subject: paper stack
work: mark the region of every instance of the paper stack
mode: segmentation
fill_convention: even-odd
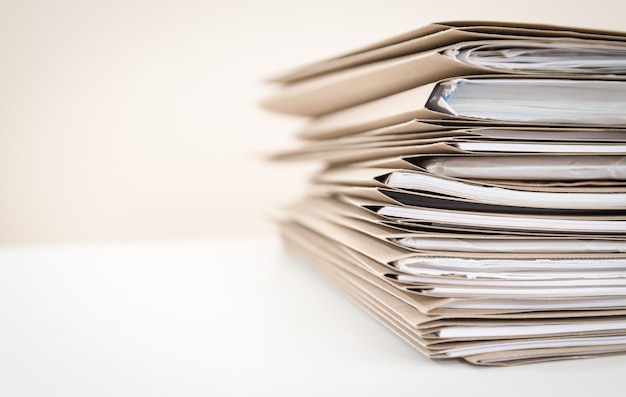
[[[322,271],[380,321],[430,358],[462,358],[474,364],[501,365],[626,353],[626,34],[549,26],[467,22],[437,23],[336,58],[311,64],[275,78],[281,89],[263,105],[272,110],[311,118],[300,135],[305,141],[302,147],[276,155],[277,160],[321,160],[327,167],[313,178],[310,195],[292,206],[280,226],[287,246]]]

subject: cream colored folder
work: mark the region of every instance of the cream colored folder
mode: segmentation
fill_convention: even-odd
[[[551,126],[560,127],[578,124],[590,127],[626,128],[626,118],[623,113],[626,103],[626,81],[548,78],[521,76],[481,76],[441,80],[356,106],[323,115],[311,121],[300,134],[306,138],[318,139],[349,135],[406,122],[417,119],[449,120],[463,122],[481,122],[483,126],[495,125],[516,126]]]
[[[462,42],[470,41],[520,39],[557,41],[575,39],[604,41],[614,44],[624,43],[626,39],[626,34],[622,32],[586,29],[552,25],[495,22],[491,21],[448,21],[428,25],[400,35],[369,45],[348,53],[300,67],[272,78],[271,81],[282,83],[290,83],[335,71],[354,67],[360,65],[410,54],[432,50]]]
[[[262,105],[271,110],[297,115],[318,116],[386,96],[438,80],[459,76],[500,73],[507,74],[517,73],[568,76],[572,75],[603,76],[607,78],[621,79],[626,77],[626,47],[623,43],[565,38],[556,41],[539,38],[519,38],[515,40],[467,41],[430,51],[426,51],[325,74],[284,86],[273,96],[263,101]]]
[[[302,147],[273,156],[279,160],[312,160],[324,163],[325,168],[312,177],[308,196],[287,208],[279,227],[286,246],[327,276],[374,317],[421,352],[434,359],[463,359],[478,365],[505,365],[626,353],[626,97],[626,34],[552,26],[487,22],[450,22],[431,25],[334,58],[301,67],[274,78],[280,90],[262,104],[271,110],[309,117],[308,123],[300,132]]]
[[[484,311],[478,315],[470,310],[449,311],[447,316],[430,316],[415,308],[418,300],[390,286],[357,267],[352,266],[354,262],[341,259],[344,255],[333,256],[331,247],[322,243],[323,250],[315,249],[315,236],[294,224],[285,226],[285,238],[288,245],[318,268],[381,322],[423,353],[434,358],[463,358],[474,363],[484,365],[505,365],[582,356],[592,356],[622,352],[624,348],[624,332],[620,325],[624,310],[605,310],[600,318],[597,311],[571,312],[566,323],[560,319],[564,312],[538,312],[537,321],[528,320],[533,314],[524,313],[523,330],[516,327],[519,314]],[[492,333],[505,327],[522,331],[516,335],[483,338],[445,337],[445,331],[458,332],[461,324],[475,332]],[[464,319],[460,324],[454,313],[461,314]],[[455,301],[442,299],[438,302],[444,305]],[[324,251],[326,258],[318,257]],[[587,316],[594,317],[601,321],[596,321]],[[582,313],[584,317],[575,317]]]

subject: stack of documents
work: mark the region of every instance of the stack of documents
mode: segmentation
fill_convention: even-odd
[[[454,22],[434,24],[338,57],[311,64],[276,77],[280,90],[262,103],[267,109],[310,118],[300,135],[303,145],[275,156],[279,160],[316,160],[326,165],[313,179],[309,195],[289,208],[280,228],[286,245],[325,274],[382,323],[431,358],[461,358],[480,365],[503,365],[626,353],[626,34],[549,26]]]

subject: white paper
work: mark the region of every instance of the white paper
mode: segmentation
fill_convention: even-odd
[[[493,288],[469,287],[465,288],[460,286],[455,287],[447,286],[436,287],[420,289],[424,292],[427,292],[430,296],[445,297],[483,297],[487,296],[500,297],[525,297],[529,298],[536,297],[563,298],[571,298],[583,296],[588,297],[626,296],[626,288],[620,286],[610,287],[590,287],[554,288],[545,287],[537,288]]]
[[[560,348],[573,347],[596,346],[626,344],[626,336],[607,336],[605,337],[567,338],[544,339],[497,343],[492,343],[481,345],[450,349],[443,352],[449,357],[459,357],[510,350],[536,349],[543,348]]]
[[[474,338],[487,337],[502,337],[543,335],[561,333],[590,332],[617,330],[626,330],[626,321],[620,321],[610,322],[604,321],[602,322],[581,322],[566,324],[547,324],[525,325],[489,326],[454,326],[442,328],[437,334],[440,338],[459,338],[470,337]]]
[[[575,181],[598,180],[626,180],[626,156],[607,155],[603,156],[593,156],[581,155],[577,156],[561,155],[548,156],[542,155],[490,156],[445,156],[432,158],[424,162],[423,166],[428,171],[435,174],[453,177],[472,179],[519,180]]]
[[[485,239],[466,237],[468,238],[438,238],[406,237],[391,240],[394,242],[405,247],[428,251],[476,252],[491,253],[613,253],[626,252],[626,241],[600,240],[562,239]]]
[[[591,74],[626,74],[626,47],[622,45],[593,43],[588,41],[570,42],[534,42],[527,40],[508,40],[495,42],[478,42],[462,45],[446,50],[444,54],[465,63],[494,69],[514,71],[526,73]]]
[[[515,139],[534,140],[538,141],[545,140],[559,141],[564,140],[572,140],[589,142],[608,141],[622,141],[626,140],[626,132],[615,130],[608,130],[604,131],[600,130],[587,131],[583,130],[578,131],[573,129],[564,131],[562,130],[537,130],[515,129],[506,129],[482,128],[484,129],[467,130],[485,137],[501,139]]]
[[[473,277],[461,278],[450,278],[440,274],[435,277],[430,277],[411,274],[400,274],[394,277],[397,281],[408,284],[449,285],[483,287],[580,287],[607,286],[626,286],[626,274],[621,275],[618,279],[616,275],[607,276],[607,278],[596,278],[572,275],[578,278],[567,278],[563,279],[564,275],[559,275],[555,274],[553,278],[536,273],[534,278],[530,277],[512,276],[506,273],[494,273],[492,274],[472,274]]]
[[[500,142],[481,142],[476,141],[472,142],[461,142],[451,143],[451,145],[465,151],[476,152],[531,153],[605,153],[622,154],[626,153],[626,145],[616,144],[579,144],[561,143],[557,144],[539,143]]]
[[[532,287],[604,286],[611,285],[625,285],[626,275],[626,259],[603,258],[593,259],[530,259],[526,258],[512,259],[439,257],[413,256],[389,263],[402,273],[396,276],[399,282],[471,286]]]
[[[439,177],[422,173],[403,171],[395,171],[388,176],[386,183],[389,187],[430,192],[463,198],[482,203],[511,206],[543,208],[568,209],[590,209],[594,210],[626,208],[626,193],[585,193],[569,192],[563,193],[527,191],[468,183]]]
[[[575,286],[614,285],[622,285],[623,281],[614,281],[626,279],[626,273],[622,271],[599,270],[595,271],[525,271],[513,272],[497,271],[491,272],[469,271],[450,269],[439,269],[414,267],[405,274],[396,276],[400,282],[420,282],[421,278],[426,281],[428,277],[440,278],[439,284],[451,285],[478,286],[554,286]],[[442,279],[457,281],[449,283],[442,281]],[[488,280],[501,280],[498,282],[488,282]]]
[[[386,206],[378,210],[378,214],[389,217],[400,218],[443,225],[458,225],[470,227],[487,228],[491,230],[496,229],[523,230],[535,230],[559,232],[570,231],[612,233],[626,233],[626,220],[609,220],[577,219],[526,217],[510,215],[493,215],[462,212],[452,212],[418,208]]]
[[[578,299],[574,298],[562,300],[553,300],[531,299],[529,298],[521,299],[484,298],[478,299],[456,300],[443,304],[442,307],[452,309],[494,310],[532,310],[536,311],[567,310],[579,310],[602,309],[619,308],[626,307],[626,299],[618,297],[606,297],[604,298],[584,298]]]
[[[457,116],[473,118],[521,122],[549,122],[610,125],[615,124],[626,124],[626,117],[624,113],[626,106],[626,81],[620,81],[549,79],[455,79],[438,84],[429,101],[429,109]]]
[[[410,273],[413,268],[425,268],[485,272],[511,272],[550,271],[569,272],[573,271],[582,272],[588,272],[611,271],[615,272],[626,271],[626,258],[539,258],[481,258],[447,257],[412,256],[393,262],[401,270]]]

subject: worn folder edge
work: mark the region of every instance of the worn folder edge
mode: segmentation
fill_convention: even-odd
[[[441,350],[463,347],[469,344],[471,346],[498,343],[498,340],[474,341],[463,341],[453,340],[432,344],[422,337],[418,329],[408,324],[396,310],[401,307],[408,312],[412,311],[391,295],[377,289],[375,285],[370,284],[365,281],[361,281],[351,273],[341,269],[329,267],[328,262],[320,261],[314,253],[319,251],[302,251],[296,243],[294,248],[315,265],[367,311],[385,325],[420,351],[430,357],[437,358],[447,358]],[[548,358],[559,358],[559,352],[576,352],[575,348],[565,350],[555,349]],[[498,364],[508,363],[507,352],[498,352]],[[488,355],[480,355],[483,359],[474,363],[478,364],[485,364],[489,362],[488,357],[493,357],[493,353]],[[606,335],[606,333],[581,333],[588,336]],[[537,358],[531,361],[544,361],[546,357]],[[288,244],[290,237],[285,237]],[[566,337],[571,335],[565,334],[560,337]],[[510,363],[520,363],[515,360]],[[608,333],[619,335],[621,333]],[[519,350],[523,352],[527,350]]]
[[[509,70],[467,63],[444,54],[447,50],[485,43],[496,43],[492,40],[457,43],[430,51],[422,52],[372,63],[338,71],[284,86],[273,95],[260,102],[267,110],[302,116],[318,116],[377,99],[435,81],[460,76],[499,74],[507,75],[524,74],[523,71]],[[590,47],[594,45],[606,45],[607,41],[596,41],[567,38],[556,42],[574,43]],[[585,77],[622,80],[626,76],[593,74],[586,73]],[[543,39],[527,39],[515,41],[516,45],[525,42],[537,44],[546,42],[554,45],[555,40],[547,41]],[[558,73],[559,77],[577,77],[582,73]],[[607,42],[618,48],[625,44],[618,42]],[[547,75],[557,75],[557,73],[542,72]],[[538,76],[541,72],[533,72]],[[507,42],[500,38],[500,42]]]
[[[549,25],[520,23],[514,24],[489,21],[452,21],[431,24],[390,38],[335,57],[305,65],[271,78],[270,81],[281,83],[290,83],[335,71],[409,54],[432,50],[465,41],[519,39],[540,39],[561,40],[576,39],[624,42],[626,35],[622,32]]]
[[[441,112],[430,105],[433,94],[438,95],[436,89],[439,84],[446,83],[453,80],[466,78],[471,81],[490,80],[514,81],[561,80],[552,76],[538,75],[530,77],[526,75],[482,75],[478,76],[459,76],[453,79],[445,79],[436,81],[379,99],[327,114],[314,119],[300,132],[300,136],[310,139],[325,139],[334,137],[345,136],[416,120],[433,120],[454,121],[460,123],[466,123],[465,128],[477,123],[485,127],[498,125],[528,127],[566,127],[580,124],[576,122],[567,120],[525,121],[505,120],[464,116]],[[622,129],[626,128],[626,119],[616,120],[610,124],[596,123],[589,121],[582,124],[587,128],[601,128]],[[585,76],[567,78],[572,81],[603,81]],[[612,84],[626,84],[622,82],[615,82]]]

